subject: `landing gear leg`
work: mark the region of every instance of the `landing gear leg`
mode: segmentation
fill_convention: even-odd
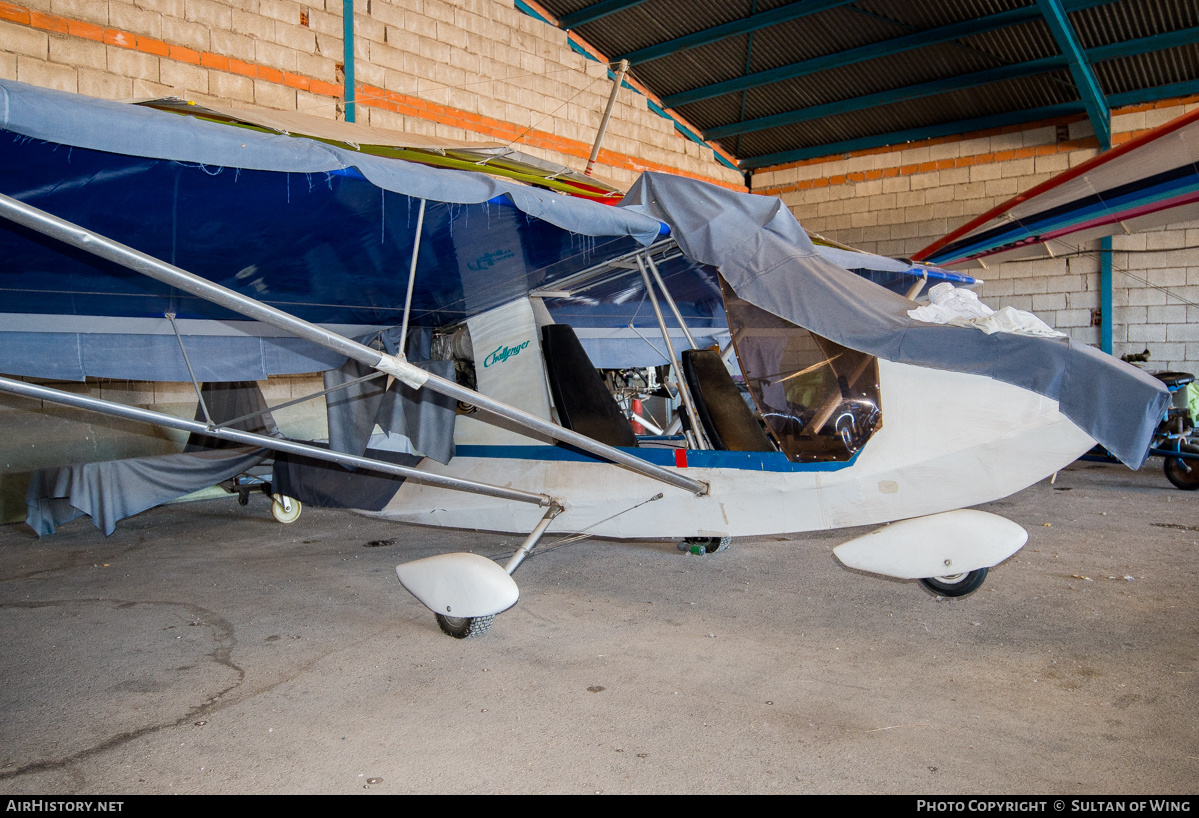
[[[495,614],[471,617],[455,617],[440,613],[434,613],[439,627],[446,634],[459,639],[466,639],[484,635],[491,627],[495,618]],[[528,537],[516,550],[504,569],[510,576],[516,569],[533,550],[553,519],[564,509],[556,503],[551,503],[549,509]]]

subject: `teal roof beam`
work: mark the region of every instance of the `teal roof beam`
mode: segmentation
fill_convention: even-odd
[[[1054,56],[970,74],[957,76],[829,103],[709,129],[703,132],[704,140],[715,140],[739,134],[799,123],[854,111],[901,102],[1043,73],[1068,66],[1065,56]]]
[[[739,92],[836,68],[953,41],[969,36],[1037,19],[1040,15],[1035,7],[1022,7],[979,18],[956,23],[810,59],[678,93],[663,98],[663,105],[672,108],[731,93]]]
[[[1114,106],[1120,107],[1127,105],[1143,104],[1160,100],[1199,94],[1199,80],[1190,80],[1133,91],[1114,94],[1109,97],[1109,102]]]
[[[684,50],[698,47],[788,21],[849,4],[853,0],[833,0],[829,2],[800,2],[738,20],[621,55],[618,59],[626,59],[633,65],[650,61]],[[1075,11],[1116,2],[1116,0],[1065,0],[1066,11]]]
[[[814,158],[944,136],[963,134],[1007,125],[1038,121],[1082,113],[1086,111],[1081,102],[1071,102],[1028,110],[998,114],[876,135],[750,158],[740,162],[740,167],[747,170],[767,167]]]
[[[1186,29],[1119,42],[1086,50],[1085,55],[1090,63],[1094,63],[1192,44],[1199,41],[1199,26]]]
[[[809,0],[795,3],[720,25],[622,55],[616,59],[627,59],[632,66],[646,62],[683,50],[697,47],[818,13],[849,4],[856,0]]]
[[[756,169],[808,159],[938,137],[963,134],[1009,124],[1018,124],[1083,113],[1086,109],[1081,102],[1072,102],[1020,112],[1006,113],[870,136],[840,142],[817,145],[806,148],[749,158],[738,163],[741,169]],[[1199,80],[1191,80],[1110,95],[1109,102],[1116,107],[1147,103],[1199,94]]]
[[[570,14],[566,15],[559,20],[559,26],[564,29],[569,30],[639,5],[647,0],[603,0],[605,1],[590,5]]]
[[[715,128],[705,132],[705,139],[718,139],[726,136],[794,123],[879,105],[911,99],[1036,73],[1066,66],[1066,57],[1052,57],[1044,59],[880,93]],[[1087,50],[1084,54],[1090,63],[1100,62],[1185,45],[1199,40],[1199,26],[1188,29],[1106,45]],[[1141,98],[1145,91],[1134,91],[1112,96],[1110,103],[1114,105],[1125,105],[1150,100]],[[1181,91],[1153,98],[1158,99],[1187,95],[1196,91]],[[1184,82],[1161,87],[1190,87],[1190,83]],[[778,120],[776,124],[756,125],[768,120]],[[1002,72],[1016,72],[1007,76],[997,76]]]
[[[1059,0],[1035,0],[1063,55],[1067,58],[1070,71],[1102,149],[1111,148],[1110,109],[1090,63]]]

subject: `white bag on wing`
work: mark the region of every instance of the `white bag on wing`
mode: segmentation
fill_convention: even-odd
[[[1031,313],[1008,306],[996,312],[979,301],[977,294],[970,290],[955,288],[951,282],[944,282],[931,288],[928,292],[930,303],[907,312],[910,317],[923,322],[971,327],[988,334],[1003,332],[1051,338],[1066,337],[1064,333],[1055,330]]]

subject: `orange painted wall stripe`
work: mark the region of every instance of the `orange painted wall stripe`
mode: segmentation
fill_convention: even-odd
[[[342,86],[205,51],[198,51],[129,32],[40,12],[0,0],[0,18],[35,28],[136,50],[177,61],[253,78],[337,99],[344,95]],[[365,85],[358,85],[355,90],[358,103],[504,140],[542,148],[577,158],[589,158],[591,145],[538,130],[524,130],[515,125],[435,103]],[[746,187],[602,149],[597,162],[603,165],[638,172],[648,170],[661,171],[694,178],[743,192]]]

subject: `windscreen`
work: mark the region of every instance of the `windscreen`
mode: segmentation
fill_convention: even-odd
[[[728,322],[741,370],[760,415],[771,434],[791,461],[799,462],[848,461],[881,425],[878,366],[876,357],[841,346],[740,299],[722,278],[721,283]]]

